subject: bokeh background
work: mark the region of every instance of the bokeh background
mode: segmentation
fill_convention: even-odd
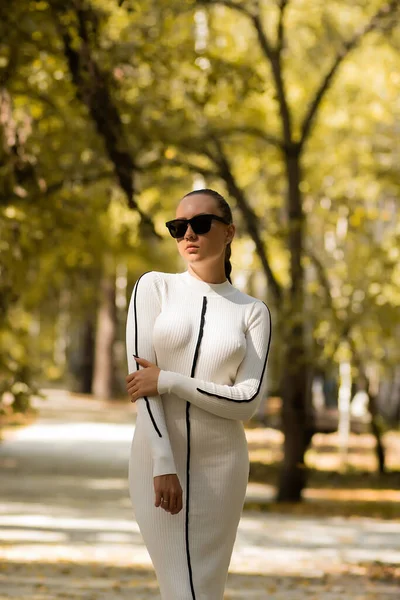
[[[134,420],[134,410],[125,394],[125,324],[127,307],[135,280],[146,270],[177,272],[186,269],[165,226],[181,197],[190,190],[211,187],[223,194],[232,205],[237,231],[232,250],[233,285],[267,302],[273,316],[273,340],[268,369],[269,392],[252,421],[246,424],[251,458],[251,482],[265,487],[248,502],[249,509],[399,519],[400,457],[400,309],[400,176],[400,2],[376,0],[203,0],[13,0],[0,6],[0,425],[7,436],[14,426],[32,427],[46,410],[66,416],[71,407],[103,407],[108,415],[123,410]]]

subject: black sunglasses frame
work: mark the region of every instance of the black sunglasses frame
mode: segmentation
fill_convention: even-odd
[[[190,225],[196,235],[203,235],[209,232],[211,228],[211,224],[213,219],[221,222],[228,225],[230,224],[226,219],[217,215],[211,214],[200,214],[188,219],[176,219],[166,222],[165,224],[168,229],[171,236],[175,239],[179,238],[184,236],[187,230],[188,225]],[[199,227],[201,231],[195,231],[199,228],[196,225],[202,217],[206,217],[209,221],[209,226],[206,231],[202,231],[203,228]],[[179,226],[180,225],[185,228],[181,235],[174,235],[172,231],[175,225]]]

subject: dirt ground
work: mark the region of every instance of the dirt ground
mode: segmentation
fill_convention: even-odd
[[[94,401],[89,402],[54,394],[49,401],[40,403],[40,419],[27,427],[6,432],[0,446],[1,487],[0,492],[0,600],[49,600],[62,598],[100,600],[160,600],[155,576],[131,509],[127,486],[127,460],[134,427],[134,413],[123,406],[110,406]],[[393,600],[400,597],[400,521],[365,518],[284,514],[245,510],[240,525],[231,564],[225,600]],[[270,486],[249,485],[249,507],[255,496],[269,500],[273,491]]]

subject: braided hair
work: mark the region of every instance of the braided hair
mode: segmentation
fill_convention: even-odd
[[[211,197],[215,200],[220,211],[222,215],[230,225],[233,221],[232,212],[230,207],[228,203],[223,196],[213,189],[206,188],[192,191],[185,195],[185,197],[200,194],[206,195]],[[231,242],[229,242],[226,247],[225,256],[225,274],[229,282],[232,283],[230,275],[232,271],[232,266],[230,261],[231,255]]]

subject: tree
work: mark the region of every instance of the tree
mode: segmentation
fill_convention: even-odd
[[[4,53],[9,75],[7,88],[22,123],[26,118],[31,126],[27,141],[32,175],[25,180],[25,198],[17,195],[13,186],[5,201],[29,226],[21,229],[40,259],[40,265],[22,263],[14,275],[36,281],[29,292],[12,281],[13,294],[21,290],[20,306],[32,307],[41,314],[41,326],[55,340],[54,297],[79,319],[91,343],[92,316],[99,308],[97,292],[101,280],[107,281],[108,299],[112,298],[116,271],[126,269],[127,283],[155,261],[170,271],[174,257],[171,245],[161,243],[163,224],[181,196],[199,176],[212,186],[224,186],[235,203],[239,237],[251,237],[261,268],[268,283],[268,293],[280,316],[274,327],[277,352],[282,353],[282,387],[284,403],[285,459],[278,498],[299,500],[305,480],[304,454],[313,432],[312,412],[307,393],[313,356],[309,343],[329,314],[332,346],[342,330],[322,301],[321,285],[308,281],[310,246],[317,250],[324,271],[344,279],[339,259],[328,255],[320,241],[343,217],[343,206],[352,203],[356,212],[367,172],[377,195],[388,195],[389,174],[379,186],[363,139],[368,136],[380,143],[382,137],[372,104],[381,102],[377,90],[390,88],[388,81],[371,84],[362,74],[372,62],[372,73],[389,78],[391,68],[386,60],[396,41],[391,34],[399,2],[344,3],[270,2],[147,0],[140,2],[110,0],[34,2],[19,0],[4,15]],[[108,357],[123,335],[111,301],[106,314],[113,314],[115,334],[109,336]],[[386,326],[371,302],[367,318],[374,321],[374,336],[380,335]],[[362,176],[349,167],[357,158],[368,163]],[[350,178],[358,190],[353,196],[343,183]],[[319,206],[325,196],[331,200],[332,212]],[[360,227],[354,230],[354,246],[363,238]],[[315,320],[306,313],[310,303],[317,308]],[[61,298],[63,286],[72,291],[68,302]],[[341,180],[328,185],[328,178],[340,171]],[[7,260],[12,261],[12,243],[7,240]],[[351,329],[360,352],[358,328]],[[365,94],[358,104],[355,100],[358,88]],[[390,175],[395,182],[397,170],[394,166]],[[366,97],[372,109],[364,110]]]
[[[268,104],[264,114],[271,111],[274,115],[272,130],[246,123],[246,110],[242,111],[243,117],[239,126],[224,122],[218,123],[211,117],[212,93],[207,85],[197,85],[196,89],[187,92],[196,112],[197,123],[192,117],[191,123],[200,126],[194,143],[190,143],[187,136],[180,136],[172,143],[185,154],[185,158],[177,157],[173,162],[211,178],[224,180],[229,193],[235,200],[253,240],[276,304],[284,301],[286,355],[284,361],[282,386],[283,404],[283,424],[285,436],[285,455],[279,486],[279,500],[299,500],[305,482],[304,453],[311,439],[313,428],[307,391],[309,362],[305,345],[304,316],[304,237],[305,225],[303,184],[304,178],[303,165],[308,143],[319,113],[327,94],[350,53],[360,46],[365,37],[375,30],[388,31],[395,25],[400,2],[394,0],[375,8],[375,12],[364,17],[365,24],[354,32],[350,28],[345,39],[341,35],[334,9],[326,11],[318,6],[318,10],[327,21],[326,29],[334,51],[331,58],[318,60],[312,75],[316,88],[305,101],[307,108],[301,116],[291,104],[288,91],[292,87],[287,72],[289,45],[285,27],[291,2],[283,1],[278,3],[277,13],[273,15],[271,7],[260,3],[209,0],[198,4],[216,9],[210,20],[215,28],[212,38],[217,38],[221,28],[219,18],[225,17],[225,7],[241,16],[240,29],[258,42],[257,59],[264,60],[270,68],[271,78],[265,85],[268,91],[273,88],[273,101],[267,93]],[[282,161],[282,171],[286,184],[285,219],[287,230],[285,239],[289,265],[287,286],[283,286],[274,273],[258,222],[257,215],[248,196],[237,175],[237,160],[230,149],[234,138],[242,133],[242,140],[252,138],[278,151]],[[209,49],[207,57],[203,52],[204,80],[218,85],[222,78],[229,81],[228,88],[235,76],[235,67],[230,71],[226,61],[222,68],[218,58]],[[313,46],[304,48],[304,52],[310,56],[327,43],[317,38]],[[242,76],[247,69],[247,84],[250,80],[252,69],[246,60],[241,66]],[[254,84],[248,90],[242,80],[242,99],[246,99],[254,91]],[[272,28],[267,18],[275,19],[275,40],[270,33]],[[197,159],[200,154],[206,159],[206,167]],[[300,21],[308,13],[303,6]],[[259,72],[252,75],[259,79]]]

